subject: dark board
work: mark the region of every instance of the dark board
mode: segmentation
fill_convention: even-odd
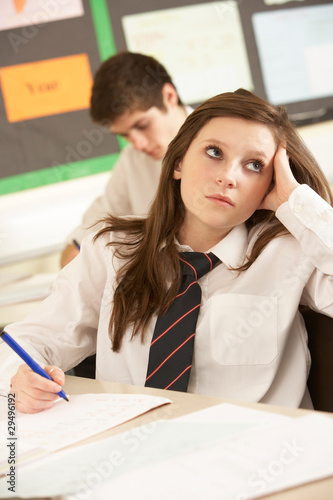
[[[7,121],[3,98],[0,94],[0,193],[9,192],[34,186],[73,178],[111,168],[119,148],[116,138],[107,130],[93,123],[89,116],[89,110],[85,109],[11,123]],[[84,16],[22,28],[0,31],[0,67],[4,67],[83,53],[88,54],[91,71],[93,76],[102,61],[98,43],[104,44],[108,49],[105,57],[115,52],[110,35],[106,34],[102,41],[97,38],[104,33],[96,33],[102,12],[98,12],[94,19],[91,5],[96,4],[96,0],[83,0]],[[99,7],[105,2],[99,1]],[[111,22],[106,18],[109,27]],[[93,159],[99,159],[94,163]]]

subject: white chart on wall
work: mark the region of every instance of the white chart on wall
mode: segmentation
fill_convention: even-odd
[[[127,15],[122,18],[122,23],[128,50],[148,54],[161,61],[171,74],[182,100],[186,103],[200,102],[219,93],[227,91],[233,91],[240,87],[252,90],[253,86],[245,43],[237,2],[232,0],[227,2],[215,2],[160,10],[153,12]]]

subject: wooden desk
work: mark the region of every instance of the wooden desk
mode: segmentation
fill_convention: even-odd
[[[117,434],[134,428],[156,419],[170,419],[211,406],[225,402],[229,402],[263,411],[271,412],[286,415],[293,417],[304,415],[310,411],[294,409],[261,404],[243,403],[211,397],[146,388],[89,379],[67,376],[66,379],[65,390],[68,394],[101,393],[105,392],[112,393],[142,393],[167,397],[173,401],[172,404],[155,409],[144,415],[140,416],[133,420],[103,433],[96,437],[85,440],[88,442]],[[333,476],[326,479],[306,484],[302,486],[274,494],[262,497],[263,499],[278,500],[312,500],[316,498],[320,498],[320,500],[331,500],[333,497]],[[328,415],[333,416],[333,414],[324,413]]]
[[[144,394],[163,396],[172,400],[172,404],[163,406],[155,409],[130,421],[81,442],[77,444],[89,443],[121,433],[131,430],[142,425],[147,424],[159,419],[171,419],[177,417],[202,409],[215,405],[227,402],[266,412],[270,412],[295,417],[311,413],[307,410],[302,410],[279,407],[261,404],[243,403],[211,397],[146,388],[90,379],[81,378],[70,376],[66,376],[66,383],[64,389],[68,395],[91,393]],[[314,482],[305,484],[301,486],[270,495],[262,496],[261,499],[272,500],[311,500],[315,499],[326,500],[331,500],[333,497],[333,475],[332,477]],[[58,496],[57,499],[48,498],[43,500],[60,500]],[[325,413],[325,416],[333,417],[333,414]],[[19,499],[10,497],[13,500]],[[38,500],[34,498],[29,500]]]

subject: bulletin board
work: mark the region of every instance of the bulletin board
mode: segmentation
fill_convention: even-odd
[[[291,118],[298,126],[333,119],[333,2],[329,0],[234,0],[201,2],[168,0],[138,2],[134,0],[121,0],[113,12],[114,36],[118,48],[147,53],[162,61],[172,75],[178,91],[184,102],[193,105],[221,92],[233,91],[242,86],[274,104],[285,106]]]
[[[332,117],[333,101],[333,3],[328,0],[141,0],[0,0],[0,194],[7,193],[111,170],[124,144],[107,130],[93,123],[89,116],[89,99],[93,77],[101,62],[122,49],[145,53],[157,58],[168,70],[184,103],[194,106],[213,95],[243,87],[276,104],[284,104],[300,125]],[[3,16],[5,7],[12,11]]]
[[[108,130],[93,123],[89,115],[89,101],[93,77],[102,60],[116,53],[110,21],[108,4],[103,0],[2,0],[0,8],[0,145],[0,194],[3,194],[110,170],[119,155],[119,142]]]

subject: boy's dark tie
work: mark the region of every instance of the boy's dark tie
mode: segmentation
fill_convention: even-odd
[[[150,349],[147,375],[145,386],[186,392],[192,363],[195,331],[201,300],[201,288],[197,281],[214,267],[220,261],[215,255],[196,252],[185,252],[179,254],[181,264],[182,280],[179,292],[171,306],[164,315],[158,317],[155,328]]]

